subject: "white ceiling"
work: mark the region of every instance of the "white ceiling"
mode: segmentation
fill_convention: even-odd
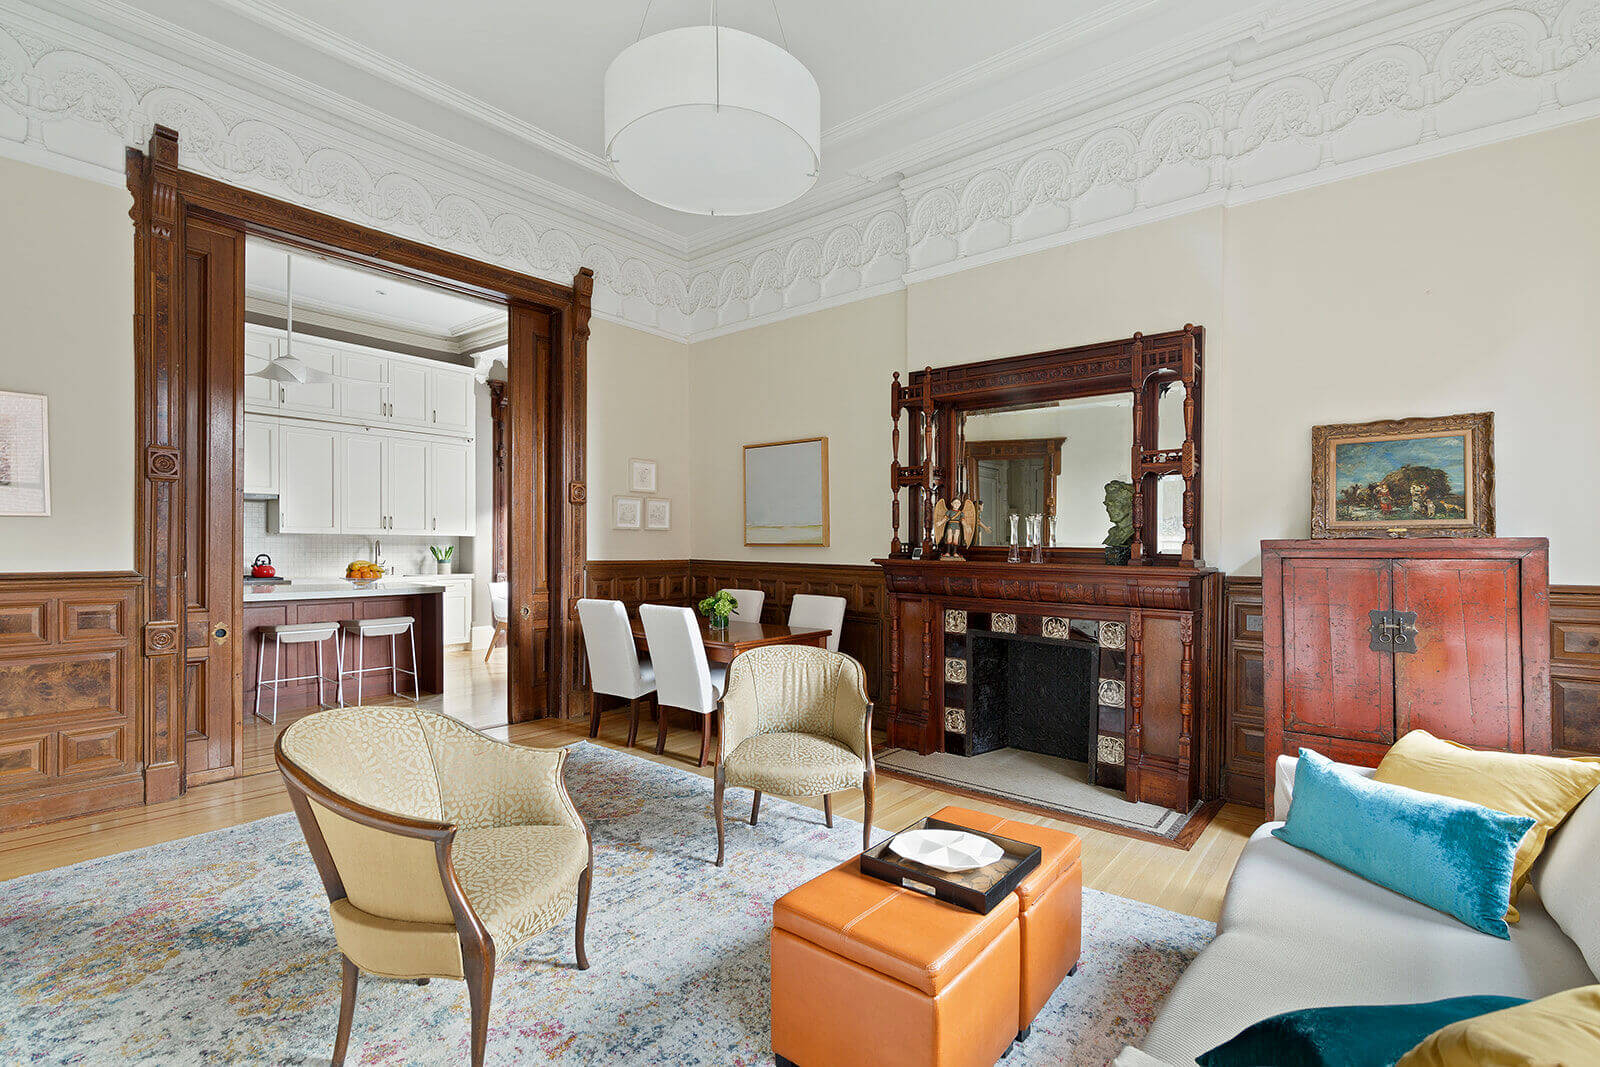
[[[421,0],[131,0],[130,6],[505,164],[509,182],[550,183],[585,214],[611,214],[618,228],[673,252],[697,254],[759,232],[776,221],[707,219],[652,206],[621,187],[606,171],[603,159],[603,76],[608,63],[639,36],[708,19],[704,0],[606,0],[581,4],[536,0],[481,0],[453,5]],[[1303,0],[777,0],[776,16],[771,0],[722,0],[719,21],[785,43],[818,78],[823,100],[824,166],[818,186],[784,217],[832,206],[893,175],[874,165],[958,124],[969,123],[1243,13],[1294,7]],[[995,129],[995,139],[1020,132],[1013,123]]]
[[[370,325],[394,327],[449,342],[490,327],[504,327],[506,309],[431,286],[414,284],[379,272],[364,270],[344,262],[296,251],[294,255],[293,285],[296,311],[329,312]],[[246,243],[246,290],[249,297],[285,304],[288,250],[281,246],[251,237]]]

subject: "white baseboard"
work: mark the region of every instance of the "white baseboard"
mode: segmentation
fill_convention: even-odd
[[[471,634],[471,648],[478,650],[487,649],[494,632],[493,625],[473,626]]]

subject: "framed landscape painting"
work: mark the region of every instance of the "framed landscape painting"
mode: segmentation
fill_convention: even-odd
[[[783,545],[827,547],[829,543],[828,462],[827,437],[744,446],[744,518],[746,546]]]
[[[1490,537],[1494,535],[1492,412],[1313,427],[1312,537]]]

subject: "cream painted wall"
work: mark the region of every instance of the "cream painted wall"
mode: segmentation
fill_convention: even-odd
[[[892,372],[905,369],[905,294],[895,293],[693,344],[689,361],[692,384],[693,556],[706,559],[864,564],[888,550],[888,386]],[[745,547],[743,535],[742,449],[744,445],[819,436],[829,437],[830,543],[828,548]]]
[[[1207,508],[1217,502],[1226,524],[1208,556],[1231,572],[1258,573],[1260,538],[1306,535],[1309,524],[1310,427],[1315,424],[1473,411],[1495,412],[1497,533],[1550,537],[1553,582],[1600,585],[1600,503],[1591,469],[1600,449],[1600,121],[1593,121],[1234,209],[1227,220],[1227,343],[1214,349],[1207,399],[1208,441],[1219,476],[1208,488]]]
[[[690,554],[692,521],[690,452],[691,382],[689,346],[601,320],[593,320],[588,348],[587,538],[589,559],[687,559]],[[630,493],[627,466],[631,458],[655,459],[658,465],[657,496],[672,500],[670,531],[612,530],[612,496]]]
[[[134,565],[133,240],[129,195],[125,190],[0,158],[0,230],[5,250],[0,257],[0,319],[6,335],[0,349],[0,389],[48,395],[52,515],[45,517],[0,517],[0,571],[127,570]]]

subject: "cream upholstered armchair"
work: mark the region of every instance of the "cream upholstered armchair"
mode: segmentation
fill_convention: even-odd
[[[347,1051],[359,972],[426,983],[433,977],[465,979],[471,1008],[471,1058],[475,1067],[483,1062],[496,958],[513,946],[556,925],[576,906],[575,946],[579,968],[587,969],[584,935],[592,865],[592,843],[562,780],[567,751],[524,748],[496,741],[442,714],[409,707],[348,707],[313,714],[289,726],[279,737],[275,758],[328,895],[333,927],[343,958],[343,993],[333,1064],[341,1064]]]
[[[777,645],[746,650],[733,661],[726,676],[726,690],[718,706],[721,729],[719,756],[715,772],[714,809],[718,835],[717,866],[724,864],[723,796],[727,785],[755,790],[750,821],[755,826],[763,791],[789,797],[823,796],[826,825],[832,826],[831,793],[861,787],[864,793],[863,850],[870,845],[874,797],[875,773],[871,743],[871,704],[866,695],[862,664],[847,655],[807,646]]]

